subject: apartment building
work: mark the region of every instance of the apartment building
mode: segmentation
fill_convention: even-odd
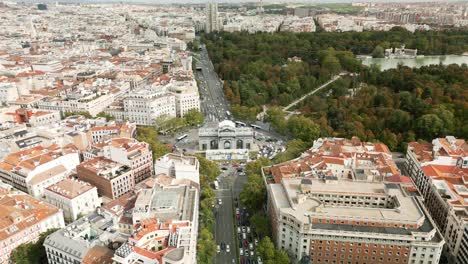
[[[153,263],[157,262],[170,264],[189,263],[196,263],[196,246],[198,227],[198,189],[190,184],[180,182],[176,184],[166,175],[161,175],[153,179],[148,180],[147,187],[140,190],[132,212],[132,220],[135,232],[130,237],[128,241],[116,250],[113,260],[118,264],[133,263],[140,259],[144,259],[143,263]],[[150,185],[152,181],[154,185]]]
[[[89,183],[97,187],[99,194],[113,200],[133,190],[135,184],[134,183],[133,171],[130,167],[103,157],[98,157],[93,159],[83,162],[76,167],[78,179]]]
[[[135,139],[123,137],[124,138],[113,138],[100,143],[94,144],[86,150],[83,154],[85,160],[89,160],[98,157],[104,157],[128,166],[132,169],[135,180],[135,184],[153,175],[153,159],[149,144],[145,142],[140,142]]]
[[[112,138],[120,138],[125,137],[130,138],[134,136],[136,132],[136,125],[127,121],[124,121],[119,123],[102,126],[103,125],[97,126],[93,126],[89,131],[89,140],[91,144],[102,142]]]
[[[69,96],[69,98],[53,97],[48,97],[44,99],[37,103],[37,108],[45,110],[54,110],[64,112],[73,112],[80,111],[89,112],[93,116],[95,116],[106,108],[113,103],[115,99],[114,94],[110,93],[94,93],[86,96],[74,97]]]
[[[199,193],[195,184],[187,180],[177,180],[166,175],[161,175],[148,179],[139,184],[138,193],[130,192],[125,194],[72,223],[66,227],[48,236],[44,242],[49,264],[102,263],[125,264],[132,263],[149,264],[162,263],[167,264],[196,263],[196,246],[198,226],[198,202]]]
[[[51,72],[56,72],[60,71],[64,68],[60,61],[39,61],[41,62],[36,62],[32,64],[32,68],[34,71]]]
[[[347,179],[359,181],[369,181],[380,182],[390,177],[395,176],[405,178],[400,172],[392,158],[391,152],[385,144],[370,142],[361,142],[359,138],[355,137],[350,139],[338,138],[320,138],[313,142],[313,146],[302,154],[299,158],[276,165],[268,168],[270,176],[275,183],[280,183],[283,178],[291,178],[303,176],[327,179]]]
[[[106,113],[113,115],[119,120],[126,120],[139,125],[154,125],[157,119],[162,116],[171,117],[176,117],[176,111],[175,96],[159,89],[150,88],[148,89],[142,89],[135,91],[127,96],[123,101],[123,108],[114,108],[106,109]]]
[[[71,178],[66,178],[59,182],[46,188],[44,192],[45,200],[63,211],[65,221],[70,222],[75,221],[80,216],[86,215],[94,211],[97,207],[101,206],[101,201],[98,196],[97,188],[86,182]]]
[[[61,228],[65,227],[62,210],[41,201],[23,193],[11,189],[5,186],[1,186],[0,205],[0,223],[2,227],[0,234],[0,250],[3,254],[0,254],[0,263],[11,263],[10,254],[14,249],[23,244],[36,242],[39,238],[40,234],[52,228]]]
[[[62,119],[59,111],[46,111],[34,109],[18,108],[13,112],[9,114],[12,116],[12,121],[19,124],[26,123],[33,127],[48,125],[58,122]]]
[[[152,152],[148,143],[144,142],[139,142],[135,139],[129,138],[116,138],[104,143],[103,150],[103,156],[109,159],[120,163],[130,167],[133,172],[133,176],[136,184],[147,178],[151,177],[153,174],[153,159]]]
[[[309,258],[314,263],[411,263],[434,264],[438,263],[443,249],[444,240],[424,206],[421,198],[413,195],[397,183],[371,182],[363,182],[351,180],[327,180],[304,177],[284,179],[281,183],[267,184],[268,198],[268,210],[274,234],[274,240],[278,248],[288,251],[298,261],[304,258]]]
[[[206,4],[205,13],[206,11],[206,21],[205,32],[208,33],[214,32],[218,31],[222,29],[222,25],[220,23],[218,16],[218,4],[216,3],[211,2]]]
[[[111,216],[98,210],[79,219],[70,224],[66,227],[61,229],[46,237],[43,244],[45,248],[49,264],[71,264],[86,263],[113,264],[112,259],[114,252],[111,245],[118,245],[125,241],[125,237],[116,232],[112,229],[113,223]]]
[[[6,156],[0,163],[0,179],[21,191],[26,192],[37,198],[42,197],[44,189],[64,179],[80,162],[78,150],[73,145],[68,145],[62,148],[55,144],[48,147],[38,146],[12,153]]]
[[[17,88],[15,83],[11,82],[7,83],[0,83],[0,104],[5,104],[11,101],[15,101],[19,96],[18,88]]]
[[[444,240],[432,218],[425,208],[421,197],[416,196],[417,191],[411,179],[401,174],[395,163],[387,146],[381,143],[361,142],[356,136],[350,139],[336,138],[321,138],[315,141],[312,147],[296,159],[261,169],[267,188],[268,198],[267,207],[273,229],[273,237],[277,247],[286,250],[297,260],[309,259],[314,263],[410,263],[433,264],[438,263],[444,244]]]
[[[199,162],[197,158],[193,156],[176,155],[176,154],[169,153],[159,158],[155,161],[154,167],[155,175],[161,174],[165,174],[175,178],[176,179],[187,179],[192,181],[198,184],[200,183],[199,176]]]
[[[178,117],[182,117],[190,110],[194,109],[200,111],[200,107],[199,94],[197,84],[193,77],[185,76],[177,76],[168,84],[167,89],[170,92],[175,96],[176,109],[176,113]]]
[[[430,143],[426,143],[412,142],[408,144],[406,169],[418,188],[424,200],[426,206],[444,237],[447,243],[445,249],[450,262],[453,263],[468,263],[468,206],[466,198],[468,194],[466,179],[468,178],[468,145],[465,140],[456,138],[452,136],[448,136],[444,138],[436,138]]]

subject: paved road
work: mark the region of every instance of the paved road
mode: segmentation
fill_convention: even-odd
[[[234,224],[233,197],[231,188],[236,176],[235,169],[230,166],[228,171],[223,171],[219,178],[220,188],[216,192],[217,199],[222,199],[222,205],[217,208],[215,212],[216,216],[215,237],[217,244],[219,245],[223,242],[230,246],[230,252],[222,251],[216,255],[214,263],[217,264],[227,264],[235,262],[237,257],[236,254],[237,247],[236,242],[236,237],[237,233],[234,229],[235,225]]]
[[[229,105],[224,95],[223,86],[215,71],[212,63],[208,55],[205,45],[201,44],[201,50],[197,59],[195,59],[197,68],[201,67],[201,71],[197,69],[195,75],[200,84],[200,92],[202,96],[201,108],[205,115],[207,121],[212,121],[212,122],[225,120],[231,118],[226,114],[229,109]]]

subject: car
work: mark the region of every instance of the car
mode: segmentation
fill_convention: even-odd
[[[259,242],[259,241],[256,237],[254,240],[255,245],[257,246]]]
[[[227,245],[223,242],[221,242],[221,246],[220,244],[221,250],[225,250],[226,246]]]
[[[249,250],[247,249],[244,250],[244,255],[247,256],[251,255],[250,254]]]
[[[228,245],[226,245],[226,252],[229,253],[230,251],[230,246]]]
[[[243,250],[242,246],[239,250],[240,257],[241,255],[242,257],[244,253]]]
[[[240,212],[239,208],[237,208],[235,209],[236,213],[237,214],[241,213]]]
[[[246,233],[242,233],[242,237],[244,240],[248,238],[247,237]]]
[[[257,259],[257,263],[259,264],[263,264],[263,262],[260,256],[258,256]]]
[[[248,227],[246,228],[247,232],[248,233],[252,232],[251,231],[250,227]]]
[[[240,220],[240,214],[236,214],[236,220]]]
[[[218,204],[221,205],[222,205],[222,199],[218,199]]]
[[[221,249],[220,250],[220,245],[217,245],[217,253],[220,253]]]
[[[243,257],[240,258],[240,263],[243,264],[245,264],[245,258]]]
[[[247,248],[248,248],[249,243],[247,242],[249,241],[245,240],[243,242],[244,247]]]
[[[238,234],[239,233],[241,233],[241,230],[239,226],[237,229]]]
[[[246,233],[246,227],[244,226],[242,226],[241,231],[242,229],[242,233]]]
[[[253,250],[251,251],[250,252],[250,256],[254,256],[255,252]]]
[[[245,264],[252,264],[252,261],[249,259],[247,259],[247,263]]]
[[[222,166],[221,170],[225,171],[229,169],[227,167],[223,167]]]
[[[253,250],[253,243],[249,243],[248,246],[249,244],[249,249],[252,250]]]

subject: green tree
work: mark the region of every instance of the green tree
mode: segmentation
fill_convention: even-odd
[[[302,153],[310,147],[312,145],[309,143],[307,143],[299,139],[292,139],[294,140],[290,140],[287,144],[286,151],[283,152],[277,155],[274,159],[274,163],[279,163],[287,161],[296,158]]]
[[[200,155],[196,155],[197,158],[199,162],[200,167],[199,168],[200,179],[202,187],[207,186],[213,182],[220,173],[220,171],[219,167],[215,162],[211,161]]]
[[[275,253],[275,258],[273,263],[278,264],[288,264],[290,263],[290,259],[286,251],[282,250],[276,250]]]
[[[389,128],[393,131],[405,131],[410,128],[411,124],[411,118],[412,120],[410,113],[409,114],[408,112],[398,109],[394,111],[393,111],[389,119]]]
[[[107,121],[115,120],[115,117],[111,115],[104,112],[101,112],[99,113],[95,116],[100,117],[106,118],[106,122]]]
[[[320,133],[320,127],[316,124],[310,119],[303,116],[292,116],[288,121],[288,126],[290,131],[294,138],[300,139],[306,142],[311,142],[316,139],[317,139]]]
[[[444,129],[444,123],[437,115],[433,114],[427,114],[422,116],[417,120],[416,125],[416,129],[420,137],[427,140],[431,140],[436,137],[441,135],[441,133]]]
[[[265,201],[266,195],[266,189],[261,175],[253,174],[248,176],[247,182],[239,196],[240,200],[250,211],[254,211],[261,210]]]
[[[145,142],[149,144],[153,155],[153,158],[156,159],[170,152],[171,152],[171,148],[168,146],[160,142],[158,136],[156,129],[152,127],[138,126],[137,129],[137,134],[135,138],[139,141]]]
[[[341,70],[341,66],[340,62],[335,56],[331,55],[327,55],[323,60],[322,64],[322,68],[327,70],[331,75],[338,74]]]
[[[72,111],[70,112],[64,112],[63,114],[64,118],[66,118],[70,116],[79,115],[84,116],[86,118],[92,118],[91,114],[89,112],[85,111]]]
[[[10,257],[13,263],[20,264],[38,264],[47,263],[47,257],[45,249],[43,245],[46,237],[59,229],[50,229],[45,232],[40,234],[38,241],[34,243],[30,243],[22,244],[13,250]]]
[[[272,107],[267,110],[266,120],[264,121],[270,122],[273,128],[276,131],[281,134],[286,134],[288,130],[287,123],[285,119],[285,112],[279,107]]]
[[[257,251],[258,253],[265,261],[272,260],[275,258],[275,252],[276,250],[274,245],[270,238],[271,237],[265,237],[261,239],[257,247]]]
[[[383,48],[379,45],[377,45],[372,52],[372,57],[375,58],[384,58],[385,54],[384,53],[384,48]]]
[[[195,109],[191,109],[184,115],[185,123],[189,125],[190,126],[197,126],[202,124],[204,120],[204,118],[203,114],[199,111]]]
[[[246,176],[258,174],[256,175],[261,175],[261,168],[264,167],[271,165],[272,165],[272,163],[269,159],[265,158],[260,158],[254,162],[251,162],[247,164],[246,169]]]
[[[255,228],[256,232],[260,237],[271,236],[271,226],[268,218],[266,215],[256,212],[258,213],[254,213],[250,218],[250,221],[253,227]]]
[[[202,228],[199,233],[198,241],[197,246],[197,259],[198,263],[206,263],[208,264],[213,263],[213,258],[216,253],[216,244],[214,240],[213,235],[208,229],[204,228]]]

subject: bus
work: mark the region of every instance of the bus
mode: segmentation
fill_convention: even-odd
[[[250,125],[250,126],[255,129],[261,129],[261,127],[253,124]]]
[[[235,124],[242,127],[245,127],[247,125],[244,123],[239,121],[235,121]]]
[[[218,190],[219,188],[219,184],[217,180],[214,181],[214,186],[215,190]]]
[[[181,136],[180,136],[175,140],[180,141],[183,139],[187,138],[188,136],[189,135],[185,134]]]

